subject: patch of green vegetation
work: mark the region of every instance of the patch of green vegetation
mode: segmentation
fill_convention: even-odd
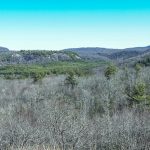
[[[0,61],[5,62],[10,62],[12,59],[12,53],[11,52],[7,52],[5,53],[1,53],[0,57]]]
[[[115,65],[111,64],[106,68],[105,73],[105,77],[108,79],[110,79],[112,75],[114,75],[117,71],[117,67]]]
[[[139,82],[137,83],[133,86],[127,89],[125,90],[127,90],[127,94],[131,99],[133,101],[137,103],[141,103],[150,104],[150,96],[147,90],[147,86],[146,83],[142,82]]]
[[[102,65],[107,63],[103,61],[89,62],[91,61],[75,61],[73,62],[50,62],[52,63],[41,65],[43,64],[31,64],[25,65],[21,64],[13,65],[9,65],[0,67],[0,75],[3,76],[8,79],[19,78],[26,78],[30,77],[35,79],[36,78],[42,78],[47,75],[54,74],[56,75],[61,74],[67,74],[72,73],[76,75],[81,76],[86,75],[91,73],[91,69],[95,67]]]
[[[65,83],[67,86],[71,86],[72,89],[78,84],[76,78],[75,79],[74,73],[70,72],[66,78],[65,81]]]
[[[150,66],[150,56],[148,56],[144,58],[141,60],[137,62],[140,64],[146,66]]]

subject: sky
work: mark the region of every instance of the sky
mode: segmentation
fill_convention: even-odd
[[[150,45],[150,0],[0,0],[0,46],[7,47],[12,50],[31,49],[36,49],[59,50],[66,48],[87,47],[95,47],[118,48],[122,48],[140,46],[145,46]]]

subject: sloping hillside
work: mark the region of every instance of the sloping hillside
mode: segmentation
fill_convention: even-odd
[[[148,47],[138,47],[122,49],[115,49],[105,48],[93,47],[73,48],[63,50],[65,51],[70,51],[75,52],[81,57],[85,59],[89,59],[91,60],[95,59],[112,60],[122,60],[130,58],[137,56],[142,55],[148,52],[150,52],[150,46],[146,46]]]
[[[9,50],[9,49],[4,47],[0,47],[0,52],[8,52]]]
[[[67,52],[57,51],[39,50],[23,50],[19,51],[13,51],[1,52],[0,55],[0,63],[1,65],[10,64],[33,64],[54,62],[61,61],[67,61],[78,60],[82,59],[74,52],[66,51]]]

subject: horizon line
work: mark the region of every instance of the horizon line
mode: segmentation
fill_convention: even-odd
[[[148,45],[142,46],[133,46],[129,47],[119,48],[106,47],[94,46],[90,46],[86,47],[86,46],[77,47],[73,47],[60,49],[50,49],[46,48],[45,50],[45,48],[39,49],[38,48],[32,49],[21,49],[23,48],[19,49],[11,49],[7,47],[3,46],[0,46],[2,48],[6,48],[10,50],[8,51],[14,51],[29,50],[36,50],[43,51],[41,50],[45,51],[43,50],[52,51],[57,51],[66,50],[73,49],[88,48],[94,48],[109,49],[116,49],[121,50],[133,48],[137,48],[150,47],[150,45],[146,44]]]

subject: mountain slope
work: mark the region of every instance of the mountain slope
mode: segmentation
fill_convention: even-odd
[[[4,47],[0,47],[0,52],[8,52],[9,50],[9,49]]]
[[[19,51],[11,51],[1,52],[0,55],[0,65],[11,64],[39,64],[52,62],[63,61],[68,61],[79,60],[80,58],[76,53],[72,52],[57,51],[39,50],[23,50]]]
[[[112,60],[121,60],[126,59],[137,56],[141,55],[145,53],[150,52],[150,46],[146,46],[148,47],[138,47],[122,49],[113,49],[107,48],[91,47],[75,48],[65,49],[62,51],[70,51],[75,52],[81,57],[85,59],[89,59],[91,60],[95,59]]]

